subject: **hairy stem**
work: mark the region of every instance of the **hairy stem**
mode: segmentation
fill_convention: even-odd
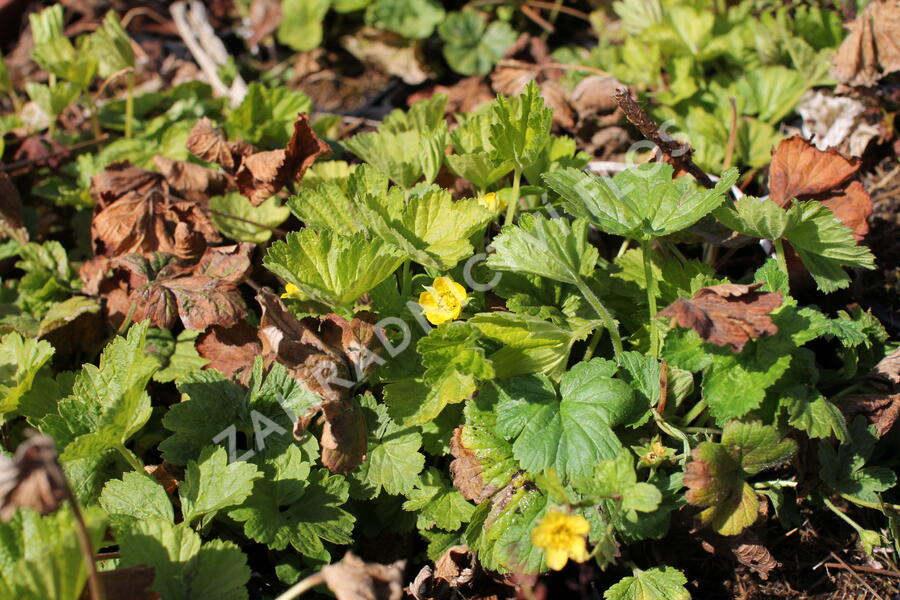
[[[774,240],[774,243],[777,263],[779,268],[783,273],[789,282],[789,274],[785,256],[784,249],[783,241],[780,237],[779,239]]]
[[[504,221],[504,225],[512,225],[519,202],[519,194],[521,179],[521,172],[518,167],[514,169],[512,198],[510,199]]]
[[[650,256],[650,251],[651,241],[642,239],[641,243],[644,272],[646,283],[646,291],[648,303],[649,313],[650,356],[657,360],[659,356],[659,344],[658,325],[656,319],[657,312],[656,293],[656,283],[653,274]]]
[[[605,328],[609,331],[613,346],[615,355],[615,359],[617,363],[621,363],[621,355],[623,351],[621,338],[619,334],[617,325],[611,314],[601,302],[587,284],[580,278],[576,282],[576,286],[597,314],[603,323]]]

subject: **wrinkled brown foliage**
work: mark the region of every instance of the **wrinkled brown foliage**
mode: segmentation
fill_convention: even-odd
[[[405,560],[388,565],[366,563],[349,551],[341,561],[324,567],[319,573],[328,587],[338,600],[401,600],[403,596],[403,570],[405,566]]]
[[[36,510],[45,515],[55,511],[61,501],[65,498],[67,485],[57,458],[57,452],[53,440],[46,436],[37,434],[31,436],[19,446],[12,460],[0,454],[0,520],[8,522],[19,508],[28,508]]]
[[[201,159],[218,164],[235,179],[239,191],[250,200],[253,205],[259,205],[292,181],[299,182],[308,168],[320,156],[330,151],[328,145],[316,136],[309,123],[308,115],[301,113],[295,122],[293,132],[286,148],[254,153],[252,146],[242,141],[229,143],[212,125],[209,119],[203,118],[197,123],[188,136],[186,147]]]
[[[234,378],[246,384],[249,378],[253,361],[262,351],[262,346],[258,338],[257,330],[246,321],[242,320],[230,327],[224,327],[220,325],[213,325],[197,338],[196,349],[200,355],[210,361],[204,368],[217,370],[230,378]]]
[[[702,339],[720,346],[729,345],[735,353],[740,353],[749,339],[773,335],[777,332],[777,327],[767,314],[782,304],[781,292],[772,293],[755,291],[763,284],[757,283],[752,285],[724,284],[703,288],[697,291],[692,299],[678,299],[660,312],[659,316],[674,318],[681,327],[694,329]]]
[[[466,499],[476,503],[480,503],[490,497],[497,491],[496,487],[485,485],[482,475],[483,467],[476,454],[462,444],[462,433],[465,426],[460,426],[454,430],[451,440],[451,453],[454,458],[450,465],[450,469],[455,486]]]
[[[320,319],[309,318],[297,320],[274,293],[264,289],[256,297],[262,308],[259,335],[262,345],[262,354],[268,364],[275,360],[285,366],[289,374],[322,399],[305,414],[300,415],[294,429],[294,437],[301,438],[319,416],[324,423],[320,440],[323,464],[334,472],[348,473],[357,467],[364,458],[367,446],[367,436],[365,420],[360,408],[352,399],[350,392],[353,383],[365,375],[374,363],[376,343],[375,317],[369,313],[360,313],[351,322],[333,313]]]
[[[852,230],[858,241],[868,233],[868,220],[873,210],[871,198],[860,182],[851,180],[861,167],[861,161],[856,158],[846,158],[833,149],[819,150],[805,139],[796,136],[782,141],[774,152],[769,170],[770,198],[780,206],[787,207],[792,199],[818,201],[833,211],[834,215]]]
[[[847,25],[849,33],[833,58],[832,76],[839,81],[851,86],[868,87],[877,84],[885,75],[900,70],[900,5],[894,0],[872,0],[859,17]]]
[[[461,597],[473,600],[503,600],[517,597],[516,589],[509,579],[495,573],[483,569],[474,553],[466,545],[458,545],[450,548],[442,555],[433,568],[426,564],[406,591],[416,600],[448,600]]]

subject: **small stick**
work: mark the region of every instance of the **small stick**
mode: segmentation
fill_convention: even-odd
[[[713,189],[715,185],[708,175],[692,161],[693,150],[689,144],[683,144],[659,130],[659,126],[654,122],[642,107],[638,105],[627,90],[619,89],[615,95],[615,100],[630,122],[637,127],[646,138],[658,146],[662,152],[671,157],[678,168],[685,170],[696,178],[699,183],[708,189]]]
[[[842,565],[841,568],[846,570],[856,579],[878,600],[885,600],[863,579],[862,579],[858,573],[837,555],[832,550],[829,555]]]
[[[900,572],[891,570],[877,569],[877,568],[861,566],[853,566],[848,568],[852,570],[881,575],[898,578],[900,578]],[[848,565],[837,563],[830,563],[824,563],[824,567],[830,567],[834,568],[847,569]]]

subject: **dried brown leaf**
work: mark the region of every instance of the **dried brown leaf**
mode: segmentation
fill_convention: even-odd
[[[891,354],[882,359],[876,366],[874,370],[877,375],[896,385],[900,385],[900,347]]]
[[[62,470],[57,460],[57,452],[53,439],[36,433],[20,444],[13,459],[0,454],[0,521],[9,521],[18,508],[28,508],[36,510],[45,515],[55,511],[66,495],[66,484]]]
[[[598,75],[594,75],[582,79],[576,86],[571,95],[572,104],[576,110],[580,120],[598,114],[614,112],[618,107],[615,97],[616,90],[625,86],[614,77]]]
[[[847,26],[849,33],[833,58],[832,76],[839,81],[851,86],[867,87],[876,85],[885,75],[900,70],[900,5],[894,0],[873,0],[857,18]]]
[[[197,338],[196,348],[200,356],[210,361],[204,368],[217,370],[230,378],[235,378],[244,383],[248,381],[254,358],[261,353],[262,349],[257,330],[246,321],[243,320],[228,328],[217,325],[213,325]]]
[[[283,14],[281,8],[281,2],[278,0],[253,0],[250,5],[249,18],[249,25],[250,35],[247,40],[247,44],[251,47],[256,46],[264,39],[275,32],[282,20]]]
[[[699,289],[692,299],[678,299],[660,312],[658,316],[674,318],[680,326],[694,329],[705,341],[721,346],[730,345],[734,353],[740,352],[749,339],[767,336],[777,333],[777,327],[767,314],[782,304],[781,292],[772,293],[755,291],[763,284],[757,283],[752,285],[724,284]]]
[[[189,133],[185,146],[194,155],[207,162],[218,164],[228,173],[235,173],[245,157],[253,152],[253,147],[244,142],[230,142],[216,129],[208,118],[204,117],[199,120]]]
[[[462,434],[464,426],[460,426],[455,429],[451,439],[451,453],[454,458],[450,465],[450,470],[455,486],[466,499],[479,504],[494,494],[498,490],[493,486],[486,486],[482,477],[483,467],[476,454],[462,444]]]
[[[405,561],[399,561],[389,565],[366,563],[349,551],[340,562],[325,566],[320,573],[327,586],[338,600],[401,600],[403,596],[403,572],[405,565]]]
[[[201,194],[205,196],[221,195],[227,189],[229,181],[227,176],[224,172],[218,171],[196,164],[185,161],[173,160],[163,156],[157,155],[153,157],[155,164],[169,185],[183,196],[187,194]]]
[[[857,415],[863,415],[869,423],[875,426],[877,435],[881,437],[888,433],[893,427],[900,415],[900,393],[886,394],[870,393],[872,394],[859,394],[844,396],[840,401],[840,408],[849,422]]]
[[[862,162],[856,158],[846,158],[833,149],[821,151],[799,136],[795,136],[782,141],[774,152],[769,172],[770,199],[783,207],[788,206],[792,198],[820,194],[827,192],[843,184],[859,170]]]
[[[0,173],[0,224],[0,235],[6,236],[14,230],[20,230],[26,237],[22,239],[27,239],[27,230],[24,229],[24,224],[22,220],[22,203],[18,191],[9,176],[5,173]]]

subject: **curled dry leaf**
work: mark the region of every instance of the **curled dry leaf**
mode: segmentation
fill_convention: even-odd
[[[451,453],[454,458],[450,465],[450,469],[455,486],[466,499],[479,504],[494,494],[497,490],[495,486],[485,485],[482,475],[483,469],[482,464],[475,453],[463,445],[462,436],[464,425],[455,429],[451,439]]]
[[[12,460],[0,454],[0,520],[9,521],[17,509],[22,508],[34,509],[45,515],[55,511],[61,501],[65,498],[67,484],[57,459],[57,452],[53,439],[36,433],[20,444]]]
[[[851,229],[858,240],[865,236],[868,231],[868,219],[873,210],[871,198],[859,182],[850,180],[860,168],[862,162],[856,158],[846,158],[834,149],[821,151],[801,137],[795,136],[781,142],[773,154],[769,172],[770,199],[782,207],[787,207],[793,198],[800,200],[817,200],[833,211],[836,217]]]
[[[881,360],[874,369],[876,375],[886,380],[895,385],[900,385],[900,349],[898,349]]]
[[[658,316],[674,318],[681,327],[694,329],[702,339],[720,346],[729,345],[735,353],[740,353],[749,339],[767,336],[777,333],[777,327],[768,314],[782,304],[782,297],[780,292],[769,293],[756,291],[763,283],[758,283],[751,285],[725,284],[699,289],[692,299],[678,299],[660,312]]]
[[[617,89],[626,87],[614,77],[599,75],[592,75],[581,80],[576,86],[571,95],[572,104],[576,110],[581,121],[590,116],[618,111],[618,105],[615,99],[615,93]]]
[[[308,114],[300,113],[295,121],[292,135],[286,148],[254,153],[251,146],[243,142],[230,142],[225,140],[221,133],[217,132],[208,119],[201,119],[189,134],[185,147],[201,159],[219,164],[228,173],[234,176],[239,191],[257,206],[275,194],[291,181],[300,181],[308,168],[320,156],[331,151],[329,146],[315,135],[309,123]]]
[[[405,559],[388,565],[366,563],[349,551],[340,562],[325,566],[320,573],[325,583],[338,600],[403,600],[403,571],[405,567]]]
[[[780,566],[780,565],[765,545],[761,543],[755,533],[748,531],[741,535],[739,539],[732,543],[731,550],[736,559],[742,564],[757,572],[763,580],[768,579],[769,573]]]
[[[133,567],[121,568],[99,573],[101,583],[107,600],[160,600],[159,593],[150,589],[155,579],[155,568],[144,565],[138,565]],[[81,596],[81,600],[91,600],[89,591],[86,587]]]
[[[797,107],[797,111],[803,119],[802,130],[803,136],[813,142],[818,149],[839,148],[856,157],[862,156],[870,141],[879,134],[879,127],[867,119],[866,108],[859,100],[845,96],[836,96],[821,90],[810,91],[804,95]]]
[[[169,185],[160,174],[146,171],[125,163],[116,163],[92,179],[91,194],[95,201],[91,230],[93,251],[97,257],[116,257],[133,252],[147,256],[155,252],[164,252],[185,259],[195,258],[203,252],[207,244],[220,242],[222,238],[199,202],[180,199],[171,195]]]
[[[250,367],[255,357],[261,353],[262,349],[256,328],[250,325],[245,319],[230,327],[225,327],[218,325],[213,325],[197,338],[196,348],[200,356],[210,361],[204,368],[217,370],[228,377],[236,379],[246,385],[251,373]]]
[[[157,465],[146,465],[143,470],[165,489],[168,494],[174,494],[180,484],[179,480],[176,477],[170,470],[179,468],[164,462],[163,464]]]
[[[154,158],[154,163],[171,187],[183,196],[199,194],[205,197],[219,195],[225,192],[229,185],[229,180],[226,173],[185,161],[173,160],[157,154]]]
[[[475,554],[465,545],[458,545],[450,548],[443,554],[434,567],[426,566],[419,573],[412,584],[407,588],[407,592],[416,600],[449,600],[462,597],[472,600],[503,600],[517,597],[516,589],[509,579],[482,568]]]
[[[21,235],[15,230],[20,230],[23,236],[22,240],[27,239],[27,230],[24,229],[24,224],[22,218],[22,203],[18,191],[9,176],[5,173],[0,173],[0,236]]]
[[[342,37],[340,41],[344,48],[361,62],[372,65],[391,76],[398,77],[410,85],[419,85],[434,77],[434,73],[428,65],[423,42],[419,40],[409,40],[398,34],[364,26],[353,34]]]
[[[250,5],[249,18],[249,29],[250,35],[247,40],[248,46],[252,47],[256,46],[264,39],[275,32],[282,20],[283,14],[281,8],[281,2],[278,0],[253,0]]]
[[[863,415],[869,423],[875,426],[877,435],[881,437],[888,433],[893,427],[900,415],[900,393],[886,394],[871,393],[873,394],[859,394],[844,396],[840,401],[840,407],[848,421],[852,422],[856,415]]]
[[[876,85],[885,75],[900,70],[900,5],[894,0],[873,0],[857,18],[847,26],[849,33],[833,58],[832,76],[839,81],[851,86],[867,87]]]
[[[374,325],[375,317],[368,313],[361,313],[350,322],[335,314],[327,315],[321,319],[309,318],[297,320],[274,293],[264,289],[256,297],[262,308],[259,335],[262,345],[262,353],[268,363],[276,361],[286,367],[291,376],[320,397],[323,401],[312,406],[306,414],[300,415],[294,429],[294,436],[300,440],[319,415],[324,422],[320,440],[323,464],[333,472],[348,473],[355,469],[364,458],[367,447],[367,431],[363,413],[350,394],[353,383],[363,378],[375,362],[377,333]]]
[[[134,253],[108,262],[113,273],[96,287],[101,294],[108,290],[107,302],[121,303],[121,293],[126,292],[128,311],[134,305],[134,318],[138,320],[149,319],[153,325],[162,328],[169,328],[179,321],[188,329],[204,330],[213,325],[231,327],[246,316],[246,308],[237,285],[248,275],[251,265],[249,256],[254,244],[239,244],[231,246],[208,248],[197,263],[181,262],[171,255],[156,254],[151,261]],[[113,307],[107,306],[111,316]]]

